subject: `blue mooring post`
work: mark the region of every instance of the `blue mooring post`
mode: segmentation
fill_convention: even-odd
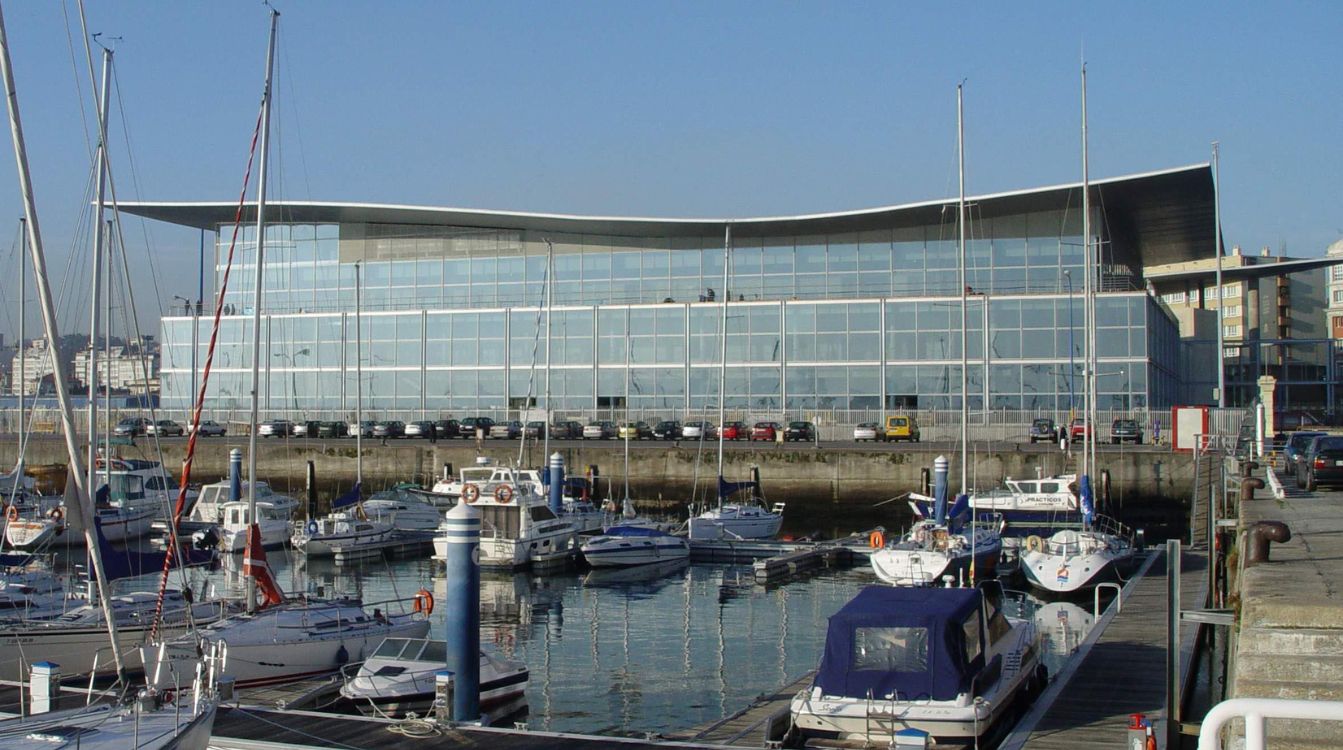
[[[946,523],[949,463],[948,459],[944,456],[939,455],[934,462],[934,483],[935,517],[936,523]]]
[[[464,502],[460,502],[446,513],[446,595],[444,604],[447,650],[446,669],[453,673],[453,720],[458,721],[475,721],[480,717],[479,674],[480,665],[479,608],[480,571],[479,567],[480,513],[475,507]]]
[[[240,501],[242,492],[241,474],[242,456],[242,450],[235,448],[229,452],[229,465],[230,487],[229,497],[230,501]]]
[[[549,474],[548,485],[550,510],[558,516],[562,509],[562,504],[565,466],[563,457],[558,451],[549,456]]]

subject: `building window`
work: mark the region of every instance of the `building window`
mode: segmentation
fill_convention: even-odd
[[[1336,280],[1343,280],[1343,265],[1336,265],[1331,268],[1332,278]]]
[[[1240,317],[1242,313],[1242,306],[1238,304],[1236,305],[1229,305],[1224,308],[1223,313],[1223,318],[1233,318]]]
[[[1186,299],[1186,294],[1183,290],[1179,292],[1175,292],[1164,294],[1161,297],[1162,301],[1169,304],[1180,303],[1184,303]]]
[[[1336,289],[1332,291],[1332,302],[1335,304],[1343,304],[1343,289]]]
[[[1239,338],[1242,334],[1242,326],[1239,324],[1224,325],[1224,337],[1231,338]]]
[[[1241,283],[1239,282],[1229,284],[1224,284],[1222,287],[1222,299],[1237,297],[1241,295]]]

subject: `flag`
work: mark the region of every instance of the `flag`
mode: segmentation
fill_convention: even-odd
[[[262,596],[262,608],[282,603],[284,599],[283,593],[274,579],[262,545],[261,534],[258,524],[252,523],[249,529],[249,535],[244,555],[243,574],[255,579]]]

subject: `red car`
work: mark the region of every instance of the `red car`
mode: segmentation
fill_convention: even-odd
[[[778,435],[783,429],[779,423],[775,422],[757,422],[751,430],[750,441],[768,441],[772,442],[776,440]]]
[[[1068,433],[1070,442],[1077,442],[1089,440],[1093,437],[1092,426],[1083,418],[1073,418]]]
[[[721,435],[724,440],[740,440],[745,439],[748,435],[749,431],[744,422],[737,421],[726,422],[721,429]]]

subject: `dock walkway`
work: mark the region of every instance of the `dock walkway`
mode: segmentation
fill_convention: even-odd
[[[1155,719],[1163,715],[1165,702],[1167,595],[1166,555],[1164,550],[1152,553],[1123,591],[1122,610],[1108,612],[1081,648],[1087,650],[1062,670],[1015,730],[1002,742],[1001,750],[1107,750],[1125,747],[1129,714],[1141,713]],[[1205,588],[1205,553],[1186,550],[1182,556],[1181,595],[1185,609],[1190,607]]]

